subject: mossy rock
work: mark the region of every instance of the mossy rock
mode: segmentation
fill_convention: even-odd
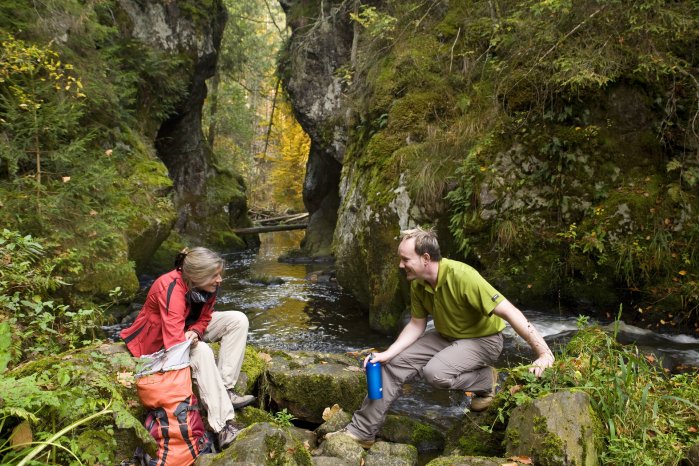
[[[468,456],[482,456],[499,455],[504,453],[502,442],[504,435],[502,429],[485,430],[480,426],[489,427],[496,425],[496,412],[493,406],[490,409],[481,413],[469,413],[464,420],[450,429],[446,435],[446,443],[443,451],[453,454]]]
[[[333,432],[339,431],[345,427],[351,422],[352,416],[351,414],[341,409],[332,416],[332,417],[322,424],[314,431],[319,438],[323,437],[327,434]]]
[[[241,370],[241,375],[235,387],[236,391],[242,394],[252,394],[255,390],[255,388],[263,375],[267,364],[259,355],[258,350],[248,344],[245,350],[245,354]]]
[[[365,458],[365,466],[417,466],[418,462],[418,450],[412,445],[397,443],[393,443],[378,441],[369,450]]]
[[[261,465],[311,466],[312,462],[308,447],[304,444],[307,439],[297,436],[300,434],[292,429],[281,428],[269,423],[257,423],[242,430],[233,443],[225,450],[217,455],[205,455],[197,461],[197,466],[231,466],[236,464]]]
[[[601,424],[591,407],[589,396],[582,392],[561,391],[538,399],[514,409],[510,416],[505,439],[507,456],[529,456],[538,464],[546,466],[597,466],[599,462]]]
[[[366,394],[366,379],[364,373],[353,358],[344,355],[300,352],[288,352],[286,357],[275,355],[267,367],[263,387],[263,396],[267,397],[281,409],[285,408],[300,420],[317,423],[323,423],[322,414],[326,408],[338,404],[346,411],[352,412],[359,407]]]
[[[445,439],[443,434],[438,430],[430,425],[410,418],[406,416],[394,415],[388,415],[383,425],[378,433],[379,437],[390,442],[414,445],[419,452],[428,451],[443,450],[445,445]]]

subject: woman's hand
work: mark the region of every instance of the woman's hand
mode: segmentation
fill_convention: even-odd
[[[185,337],[186,339],[191,341],[191,347],[195,347],[199,341],[199,337],[197,333],[193,331],[189,331],[185,332]]]

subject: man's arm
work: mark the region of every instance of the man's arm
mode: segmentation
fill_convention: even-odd
[[[492,312],[509,323],[518,335],[522,337],[531,347],[537,355],[537,359],[533,363],[530,370],[539,378],[547,367],[551,367],[554,361],[554,357],[552,352],[543,338],[533,325],[528,321],[521,311],[506,299],[497,305]]]
[[[384,352],[374,353],[373,362],[387,362],[400,353],[418,339],[423,334],[426,327],[427,319],[425,318],[421,318],[411,317],[411,319],[401,332],[400,334],[393,344]],[[369,358],[369,356],[364,361],[365,367]]]

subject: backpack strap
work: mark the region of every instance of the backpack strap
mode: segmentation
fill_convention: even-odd
[[[153,411],[154,416],[160,423],[161,432],[163,441],[163,451],[162,455],[159,460],[156,464],[158,466],[165,466],[169,448],[170,435],[169,434],[169,422],[167,414],[164,408],[161,407],[154,410]]]
[[[179,403],[174,412],[174,414],[178,421],[181,434],[186,443],[192,457],[196,459],[197,453],[190,437],[190,430],[187,421],[188,413],[192,410],[191,397],[187,397],[183,402]]]

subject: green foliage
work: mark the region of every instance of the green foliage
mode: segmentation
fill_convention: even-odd
[[[86,349],[81,352],[66,353],[38,360],[12,371],[0,373],[0,388],[3,394],[3,403],[0,409],[0,453],[3,457],[3,464],[12,465],[34,464],[31,460],[44,464],[116,464],[115,453],[118,449],[115,434],[116,422],[122,428],[131,428],[146,432],[141,425],[127,410],[122,385],[115,383],[109,375],[119,368],[119,362],[93,349]],[[11,446],[8,439],[23,420],[29,423],[33,444]]]
[[[296,419],[296,418],[293,414],[289,413],[285,407],[284,409],[275,413],[273,417],[273,422],[280,427],[292,427],[293,425],[292,421]]]
[[[691,76],[696,59],[690,51],[697,38],[697,5],[691,2],[641,2],[628,5],[622,2],[510,1],[496,5],[453,2],[444,16],[435,20],[443,41],[441,65],[444,70],[458,68],[467,90],[453,103],[474,123],[480,114],[473,112],[474,103],[487,105],[497,116],[472,136],[471,143],[481,149],[478,156],[483,172],[478,174],[470,150],[453,177],[455,188],[447,195],[451,208],[450,230],[461,253],[494,269],[493,275],[504,275],[517,260],[519,270],[534,270],[522,261],[550,261],[537,272],[525,272],[512,282],[539,281],[532,273],[554,272],[554,278],[539,293],[573,301],[584,295],[592,298],[601,288],[617,294],[620,287],[633,294],[644,306],[657,302],[689,324],[696,318],[699,304],[696,300],[697,266],[692,213],[699,205],[696,193],[697,163],[695,154],[686,150],[687,141],[698,141],[696,83]],[[561,251],[559,257],[539,251]]]
[[[102,322],[104,307],[97,308],[75,309],[68,304],[64,304],[56,292],[67,284],[55,275],[56,268],[66,264],[47,255],[45,247],[30,236],[22,236],[15,232],[5,229],[0,234],[0,260],[4,264],[0,272],[0,306],[4,317],[14,330],[11,335],[0,333],[0,349],[7,348],[8,352],[3,354],[11,363],[82,346],[95,340],[95,328]]]
[[[385,12],[379,11],[375,6],[361,5],[358,14],[350,13],[350,18],[365,28],[370,37],[377,39],[392,39],[398,19]]]
[[[515,368],[511,371],[507,389],[497,394],[498,422],[505,422],[511,409],[546,394],[565,389],[583,390],[591,396],[594,410],[604,424],[604,446],[601,456],[602,464],[615,465],[677,465],[683,457],[683,453],[697,441],[696,422],[699,415],[698,373],[670,375],[660,366],[653,355],[644,354],[632,345],[622,346],[615,342],[615,335],[606,333],[598,327],[587,325],[586,320],[580,319],[578,333],[566,346],[554,365],[539,379],[528,372],[528,367]]]

